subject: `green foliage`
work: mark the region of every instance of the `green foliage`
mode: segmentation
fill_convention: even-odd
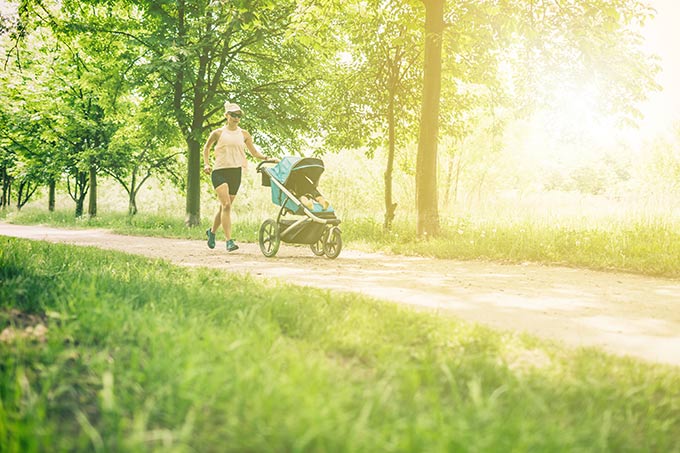
[[[115,154],[121,151],[120,147],[110,156],[103,156],[113,131],[109,124],[119,126],[126,121],[142,121],[142,118],[125,118],[127,102],[118,105],[119,99],[141,98],[159,113],[173,119],[188,149],[187,177],[177,181],[187,187],[187,209],[190,222],[196,221],[198,212],[200,171],[200,144],[205,138],[205,131],[223,120],[222,104],[226,101],[237,101],[259,127],[253,127],[253,136],[261,146],[274,149],[268,154],[275,154],[281,148],[294,152],[311,136],[319,123],[315,119],[315,109],[305,100],[311,97],[308,87],[323,76],[324,53],[317,47],[291,38],[287,31],[293,20],[306,17],[303,5],[290,1],[285,3],[260,0],[256,2],[199,2],[163,3],[142,1],[45,3],[30,1],[22,2],[21,21],[33,33],[20,41],[25,44],[44,31],[56,40],[57,48],[46,52],[45,59],[58,59],[61,44],[68,49],[60,52],[68,57],[66,64],[57,64],[54,72],[65,85],[54,90],[73,101],[51,106],[50,112],[60,112],[65,118],[51,118],[57,140],[68,138],[67,148],[76,148],[77,165],[69,161],[69,171],[76,181],[74,199],[80,203],[88,188],[82,169],[102,168],[104,162],[117,162],[107,171],[114,175],[122,169]],[[111,116],[91,116],[93,105],[118,112],[121,116],[110,124]]]
[[[151,107],[137,102],[133,98],[127,105],[128,116],[125,121],[112,137],[110,145],[105,157],[104,171],[118,181],[128,195],[128,212],[131,216],[138,212],[136,199],[138,192],[151,176],[158,175],[171,182],[176,186],[180,186],[185,180],[181,175],[177,157],[181,154],[181,150],[173,146],[177,141],[177,130],[170,122]]]
[[[420,21],[412,20],[422,15],[422,9],[407,2],[387,1],[374,1],[358,3],[348,3],[336,11],[331,12],[336,18],[332,21],[338,27],[337,34],[342,41],[336,49],[333,83],[326,90],[327,102],[336,107],[324,116],[328,145],[334,149],[345,149],[365,146],[370,156],[378,147],[386,147],[391,143],[404,143],[415,138],[417,131],[417,116],[422,78],[422,54],[421,45],[423,33]],[[399,131],[393,138],[389,136],[390,125]]]
[[[159,163],[158,156],[143,155],[147,150],[170,151],[186,145],[188,154],[169,165],[172,183],[187,190],[188,209],[197,215],[200,202],[200,145],[209,129],[221,123],[224,100],[238,101],[247,113],[243,123],[268,154],[310,154],[362,146],[369,155],[395,144],[396,164],[404,163],[399,149],[415,137],[421,91],[424,7],[421,1],[222,1],[160,2],[142,0],[61,2],[28,0],[20,2],[18,13],[3,18],[2,55],[7,64],[2,73],[2,154],[12,166],[9,172],[33,187],[67,176],[67,184],[78,204],[87,195],[89,171],[125,176],[129,194],[135,193],[127,165],[141,157],[140,179]],[[635,0],[527,4],[523,1],[468,1],[446,2],[440,119],[440,143],[453,143],[452,154],[481,129],[486,133],[481,159],[491,160],[505,145],[501,132],[515,116],[550,107],[563,110],[565,93],[587,94],[589,106],[634,121],[636,104],[655,86],[656,62],[643,52],[638,29],[653,13],[645,1]],[[593,117],[580,111],[567,128],[550,128],[552,136],[578,136]],[[588,187],[585,168],[576,175],[585,190],[600,191],[607,181]],[[184,178],[177,174],[177,165],[188,168]],[[436,190],[423,199],[435,200]],[[144,105],[144,115],[132,107]]]
[[[560,4],[548,2],[523,8],[512,8],[519,39],[502,55],[506,61],[513,62],[513,86],[519,95],[514,101],[530,110],[547,106],[559,106],[564,91],[593,91],[593,101],[601,111],[627,121],[635,122],[640,118],[636,107],[646,96],[648,92],[660,89],[654,79],[660,69],[656,60],[641,48],[642,40],[639,32],[643,24],[654,15],[654,11],[648,2],[643,0],[622,0],[617,2],[601,1],[588,2],[570,1]]]

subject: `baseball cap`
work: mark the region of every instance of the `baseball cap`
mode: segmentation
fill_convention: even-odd
[[[225,110],[225,114],[229,112],[234,112],[241,111],[241,109],[237,104],[233,103],[225,102],[224,106]]]

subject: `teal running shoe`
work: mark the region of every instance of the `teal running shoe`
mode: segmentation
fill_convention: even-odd
[[[226,248],[228,252],[231,252],[236,250],[239,249],[239,246],[235,244],[234,240],[232,239],[231,239],[226,242]]]
[[[216,244],[215,239],[216,238],[214,233],[212,233],[211,229],[207,229],[209,230],[206,230],[207,240],[207,244],[210,249],[214,249]]]

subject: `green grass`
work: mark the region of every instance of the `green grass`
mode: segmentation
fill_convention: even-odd
[[[597,227],[584,223],[575,222],[563,225],[534,221],[473,221],[466,219],[456,219],[443,222],[441,235],[435,238],[419,239],[415,238],[415,227],[411,224],[397,224],[390,233],[385,233],[379,223],[368,218],[347,224],[343,229],[343,239],[356,242],[356,246],[372,250],[381,250],[401,254],[470,260],[475,259],[517,263],[528,262],[588,268],[597,270],[618,271],[675,278],[680,278],[680,224],[654,219],[603,222]]]
[[[576,220],[569,223],[549,223],[545,221],[475,221],[465,218],[443,219],[441,236],[435,238],[417,239],[413,223],[400,222],[389,232],[384,231],[381,222],[369,218],[345,220],[342,225],[343,241],[347,246],[366,250],[464,260],[487,260],[517,263],[530,262],[588,268],[598,270],[611,270],[674,278],[680,278],[680,223],[648,217],[644,219],[599,221],[595,227],[589,222]],[[204,218],[201,228],[187,228],[182,218],[141,214],[133,217],[122,214],[108,214],[93,218],[75,219],[72,213],[63,211],[51,213],[40,210],[29,210],[11,214],[7,219],[13,223],[46,224],[63,227],[106,228],[122,234],[202,239],[211,219]],[[240,241],[257,242],[257,232],[261,221],[246,216],[233,224],[233,236]]]
[[[357,296],[267,282],[207,269],[188,269],[120,253],[0,237],[0,329],[11,328],[16,337],[0,341],[0,452],[62,451],[349,451],[641,451],[680,452],[680,369],[609,356],[592,349],[569,349],[527,336],[498,332],[432,313],[423,313]],[[41,322],[48,329],[43,338],[19,335]]]
[[[0,218],[18,224],[41,224],[66,228],[105,228],[119,234],[178,238],[189,239],[204,238],[206,229],[212,225],[212,217],[204,216],[201,227],[189,228],[184,224],[184,218],[167,216],[144,214],[130,216],[124,213],[109,213],[93,217],[84,216],[80,218],[75,218],[72,211],[61,211],[49,212],[41,210],[26,210],[9,213],[0,211]],[[239,222],[233,222],[233,236],[248,242],[257,241],[257,233],[260,223],[249,219]]]

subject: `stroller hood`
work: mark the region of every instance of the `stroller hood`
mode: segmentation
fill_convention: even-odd
[[[296,178],[307,177],[313,185],[317,185],[320,177],[324,170],[324,165],[322,160],[317,158],[302,158],[295,156],[287,156],[282,158],[278,164],[269,170],[270,175],[287,187],[289,187],[288,183],[292,182]]]

